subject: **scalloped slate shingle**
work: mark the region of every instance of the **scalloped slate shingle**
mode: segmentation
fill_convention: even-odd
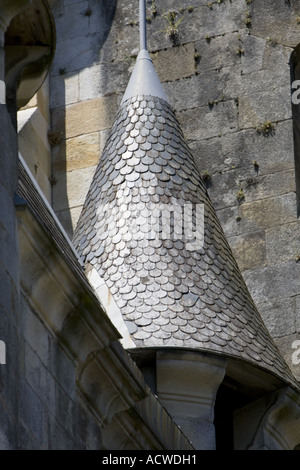
[[[172,109],[166,101],[152,96],[138,96],[123,103],[119,111],[97,168],[76,229],[73,241],[76,248],[85,260],[85,264],[94,266],[107,283],[122,314],[134,341],[139,348],[168,346],[192,348],[219,353],[244,359],[269,370],[290,382],[294,380],[264,325],[247,289],[223,232],[194,161]],[[162,239],[161,233],[149,233],[148,217],[155,204],[170,204],[181,206],[188,203],[204,205],[204,248],[188,251],[184,239]]]

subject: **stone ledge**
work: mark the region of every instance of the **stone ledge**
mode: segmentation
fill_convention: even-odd
[[[135,429],[135,433],[131,432],[126,433],[126,449],[139,448],[139,439],[142,434],[146,448],[177,448],[192,449],[189,443],[145,384],[142,374],[124,349],[117,342],[120,336],[93,292],[63,256],[49,234],[35,215],[33,210],[25,202],[17,207],[21,264],[21,285],[23,292],[32,308],[47,328],[58,340],[61,346],[73,360],[76,370],[76,386],[83,399],[87,401],[103,424],[103,435],[107,432],[116,441],[123,432],[123,423],[124,419],[130,429]],[[146,400],[140,411],[136,406],[141,400]],[[170,435],[165,436],[164,425],[170,430]],[[134,427],[131,423],[133,412],[135,416]]]

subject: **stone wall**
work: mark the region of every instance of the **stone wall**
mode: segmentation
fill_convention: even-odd
[[[16,222],[14,206],[14,196],[17,184],[17,136],[5,106],[0,104],[0,124],[1,128],[0,143],[0,202],[0,285],[0,339],[5,345],[5,358],[1,357],[0,372],[0,449],[10,449],[16,444],[16,430],[17,422],[15,414],[18,402],[17,387],[19,375],[19,343],[18,339],[19,327],[19,269],[18,250],[16,240]]]
[[[52,136],[50,130],[50,117],[49,94],[49,80],[47,79],[41,88],[25,107],[19,110],[17,115],[18,119],[18,141],[19,151],[25,160],[41,189],[50,203],[52,198],[51,161],[51,150]]]
[[[300,6],[298,0],[220,0],[211,2],[204,0],[148,0],[147,5],[148,47],[170,102],[174,108],[199,168],[207,184],[209,193],[251,293],[267,325],[296,376],[300,378],[300,365],[292,364],[293,342],[300,338],[300,240],[297,214],[291,93],[291,67],[289,62],[292,51],[300,42]],[[57,30],[57,51],[50,78],[50,90],[52,117],[52,133],[55,143],[52,148],[53,207],[70,235],[75,226],[100,154],[134,64],[138,50],[138,1],[59,0],[54,8]]]
[[[120,335],[90,286],[65,235],[60,232],[52,210],[44,205],[26,169],[20,171],[19,198],[16,206],[17,210],[20,262],[20,306],[18,355],[12,365],[11,343],[9,365],[20,366],[18,379],[9,378],[14,387],[11,393],[17,404],[12,414],[17,425],[16,444],[8,440],[8,447],[22,449],[89,450],[193,449],[191,445],[147,385],[140,371],[119,343]],[[8,420],[5,414],[1,412],[4,430]],[[4,447],[0,438],[0,448]],[[22,198],[28,195],[27,202]]]
[[[53,449],[60,450],[83,449],[102,449],[102,442],[101,423],[89,408],[76,389],[76,365],[72,357],[49,327],[42,322],[38,312],[28,303],[26,296],[22,295],[21,304],[24,333],[22,354],[23,360],[23,373],[19,385],[22,398],[19,407],[19,433],[18,448],[27,450],[36,449]]]
[[[17,135],[6,107],[4,91],[5,71],[5,54],[4,50],[5,32],[10,21],[22,8],[28,5],[28,1],[18,2],[14,0],[8,3],[1,2],[0,39],[0,76],[1,84],[0,125],[1,129],[0,138],[0,241],[0,333],[1,347],[0,370],[0,448],[4,450],[15,448],[17,441],[17,429],[18,391],[19,372],[20,368],[19,359],[19,264],[17,240],[17,227],[14,200],[17,184]]]

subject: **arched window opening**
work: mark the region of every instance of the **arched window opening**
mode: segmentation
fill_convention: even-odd
[[[214,411],[215,413],[214,421],[216,436],[216,450],[235,450],[234,439],[234,411],[246,405],[253,400],[252,398],[246,396],[238,390],[238,387],[227,377],[225,377],[224,381],[220,386],[217,393],[216,398]]]

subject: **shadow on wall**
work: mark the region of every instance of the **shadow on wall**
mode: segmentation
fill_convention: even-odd
[[[70,98],[67,94],[65,82],[75,80],[80,71],[99,63],[99,56],[111,29],[115,14],[117,0],[94,0],[84,1],[64,6],[64,0],[60,0],[55,3],[53,10],[55,17],[57,32],[57,39],[56,52],[50,78],[52,82],[50,86],[50,95],[55,93],[56,97],[50,96],[51,103],[55,100],[56,105],[51,104],[51,120],[52,130],[49,134],[49,140],[52,147],[52,176],[51,180],[52,190],[52,205],[67,233],[72,237],[73,230],[70,206],[68,197],[67,178],[69,169],[67,159],[67,133],[66,104]],[[79,97],[73,100],[73,105],[78,105],[76,122],[84,128],[84,117],[81,112]],[[77,158],[84,159],[85,155],[80,155],[80,149],[77,145],[76,152]],[[79,181],[74,189],[79,195],[82,191]]]

